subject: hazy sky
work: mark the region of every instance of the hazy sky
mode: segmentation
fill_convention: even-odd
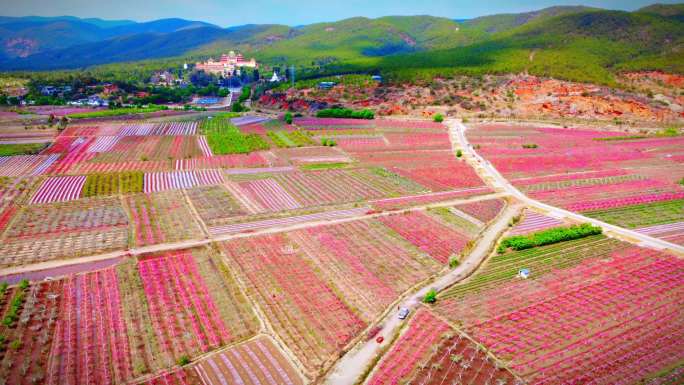
[[[71,15],[81,17],[96,17],[108,19],[129,19],[139,21],[174,17],[211,22],[224,27],[252,23],[274,23],[294,25],[325,21],[333,21],[354,16],[375,17],[389,15],[407,15],[426,14],[454,18],[468,18],[497,13],[529,11],[554,5],[577,5],[579,1],[566,2],[549,0],[533,1],[487,0],[483,1],[463,0],[287,0],[239,0],[123,0],[109,1],[87,0],[0,0],[0,14],[7,16],[24,16],[29,15],[48,16]],[[632,10],[654,2],[675,3],[682,1],[654,0],[582,0],[582,5],[613,9]]]

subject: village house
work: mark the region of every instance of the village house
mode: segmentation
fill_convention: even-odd
[[[196,62],[195,69],[204,71],[208,73],[224,76],[230,76],[237,70],[243,67],[254,68],[258,68],[258,65],[255,59],[245,60],[242,54],[237,54],[233,51],[230,51],[229,54],[223,54],[218,62],[211,58],[207,62],[197,63]]]

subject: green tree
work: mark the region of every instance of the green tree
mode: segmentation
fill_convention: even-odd
[[[423,300],[424,303],[429,303],[431,304],[436,302],[437,298],[437,293],[435,289],[430,289],[426,294]]]
[[[284,118],[285,123],[290,124],[292,124],[293,120],[293,118],[292,113],[288,111],[288,112],[285,113]]]
[[[442,114],[435,114],[433,118],[434,122],[441,123],[444,121],[444,118]]]

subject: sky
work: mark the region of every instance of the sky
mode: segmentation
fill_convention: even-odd
[[[291,25],[292,26],[327,21],[334,21],[356,16],[377,17],[391,15],[420,15],[425,14],[460,19],[470,18],[498,13],[524,12],[556,5],[583,5],[610,9],[633,10],[655,2],[666,3],[677,3],[683,0],[652,0],[578,0],[567,2],[548,0],[537,1],[521,0],[516,1],[500,0],[475,1],[469,0],[252,0],[248,1],[240,0],[124,0],[108,1],[86,0],[1,0],[0,15],[9,16],[59,16],[96,17],[106,19],[125,19],[141,21],[175,17],[209,22],[223,27],[246,24],[263,24],[270,23]]]

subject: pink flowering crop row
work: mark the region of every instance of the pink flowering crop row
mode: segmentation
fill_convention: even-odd
[[[167,352],[173,352],[176,357],[186,354],[195,354],[211,350],[230,342],[232,338],[220,315],[218,308],[213,300],[192,256],[184,252],[172,252],[160,257],[152,257],[138,262],[138,268],[149,305],[150,316],[161,348]]]
[[[379,218],[381,222],[398,233],[406,240],[420,249],[442,264],[448,263],[451,256],[458,255],[463,249],[468,241],[467,237],[441,224],[423,213],[414,211],[410,213],[386,216]]]
[[[389,142],[389,146],[394,149],[433,149],[437,148],[446,149],[451,149],[451,145],[448,133],[447,132],[437,133],[414,133],[386,133],[385,136]]]
[[[484,183],[478,175],[470,166],[465,163],[459,162],[451,162],[432,166],[412,167],[397,166],[388,168],[392,171],[416,182],[423,186],[427,187],[434,191],[438,191],[454,189],[462,189],[468,187],[482,186]]]
[[[85,174],[108,173],[131,171],[159,172],[164,171],[168,171],[172,169],[170,161],[128,161],[126,162],[112,162],[92,163],[94,162],[80,163],[70,167],[69,174]]]
[[[0,157],[0,176],[5,176],[14,177],[24,175],[33,175],[31,176],[41,175],[55,163],[59,158],[60,154],[51,154],[49,155],[21,155]]]
[[[609,177],[627,175],[627,170],[621,169],[609,169],[607,170],[603,170],[580,172],[575,172],[567,174],[551,175],[547,176],[519,178],[510,181],[517,186],[526,186],[550,182],[556,182],[573,180],[577,179],[598,178],[605,178]]]
[[[591,380],[603,383],[632,383],[684,357],[684,344],[677,342],[684,333],[681,327],[684,317],[679,310],[684,303],[684,261],[662,252],[636,247],[627,247],[613,240],[595,239],[578,248],[574,245],[541,253],[520,264],[531,267],[532,276],[526,280],[516,279],[513,274],[500,282],[489,281],[474,291],[462,291],[463,297],[442,302],[439,311],[459,323],[479,342],[499,357],[511,363],[511,368],[530,383],[584,383]],[[542,265],[535,261],[543,258],[550,262]],[[507,270],[498,265],[494,272]]]
[[[263,155],[258,152],[247,154],[223,155],[190,159],[179,159],[175,161],[175,170],[192,170],[214,168],[252,167],[256,167],[269,166],[269,162]]]
[[[512,235],[523,235],[554,227],[560,226],[564,223],[557,219],[543,215],[531,210],[527,210],[524,215],[524,219],[513,227],[510,233]]]
[[[504,200],[498,199],[489,199],[491,200],[486,200],[469,203],[456,206],[455,208],[479,220],[484,223],[487,223],[496,217],[502,210],[505,204]]]
[[[338,146],[344,150],[353,152],[358,151],[367,151],[380,150],[386,148],[387,144],[383,136],[346,136],[344,137],[336,137],[334,139]]]
[[[344,210],[325,211],[317,213],[294,216],[290,216],[282,218],[270,219],[248,222],[213,226],[209,228],[209,232],[213,235],[236,233],[259,230],[281,226],[285,226],[312,221],[321,221],[353,217],[365,214],[370,209],[366,207],[361,207],[352,209]]]
[[[422,205],[455,199],[466,198],[471,196],[487,194],[493,191],[487,187],[478,187],[476,188],[470,188],[417,195],[394,198],[381,199],[369,202],[374,207],[384,210],[394,210],[418,205]]]
[[[436,317],[430,312],[426,310],[419,310],[410,323],[407,331],[400,337],[378,365],[368,383],[370,385],[396,385],[400,383],[400,380],[407,378],[417,365],[419,361],[429,354],[431,346],[440,340],[441,335],[451,330],[447,324]]]
[[[61,158],[46,171],[51,174],[62,174],[66,173],[74,166],[80,163],[86,162],[94,157],[96,153],[89,152],[87,151],[90,145],[95,141],[95,137],[85,138],[81,138],[79,137],[70,144],[65,155]]]
[[[206,136],[202,135],[201,135],[197,137],[198,144],[202,152],[204,157],[209,157],[213,156],[211,149],[208,144],[206,138]]]
[[[328,118],[295,118],[294,123],[299,126],[303,126],[309,129],[326,129],[338,126],[347,128],[352,127],[369,127],[374,125],[374,121],[361,119],[350,119]]]
[[[118,281],[113,267],[100,271],[81,275],[71,276],[65,280],[62,295],[62,306],[56,327],[53,346],[50,354],[52,363],[47,375],[47,384],[106,384],[123,383],[131,379],[133,375],[126,325],[123,316]]]
[[[238,184],[247,197],[267,211],[293,210],[302,207],[300,203],[295,200],[286,190],[273,179],[269,178],[245,182],[241,182]]]
[[[378,119],[373,121],[377,127],[390,128],[397,128],[420,129],[429,129],[442,130],[446,131],[445,125],[439,123],[422,120],[414,121],[408,121],[385,119]]]
[[[224,177],[220,170],[200,170],[196,171],[176,171],[152,173],[146,173],[144,176],[144,192],[148,193],[152,192],[156,192],[174,189],[182,189],[205,185],[220,184],[224,182]]]
[[[194,368],[199,377],[204,384],[253,384],[276,385],[292,385],[301,384],[301,380],[293,373],[293,368],[284,366],[282,355],[275,349],[271,343],[264,338],[236,346],[228,350],[200,361]]]
[[[171,372],[164,373],[148,380],[140,383],[137,385],[196,385],[189,382],[186,374],[183,369],[179,369]]]
[[[290,247],[283,233],[256,237],[234,239],[222,245],[225,253],[237,264],[252,288],[254,295],[267,316],[286,343],[303,361],[307,368],[313,369],[336,353],[365,327],[365,323],[341,300],[297,250]],[[311,294],[315,295],[316,301],[311,300]]]
[[[667,192],[663,193],[654,193],[622,198],[611,198],[584,202],[574,203],[567,206],[568,210],[581,212],[621,207],[626,206],[643,204],[684,198],[684,192]]]
[[[74,200],[79,198],[86,179],[86,176],[66,176],[62,177],[51,177],[45,180],[41,186],[33,196],[30,202],[32,204],[60,202]]]

